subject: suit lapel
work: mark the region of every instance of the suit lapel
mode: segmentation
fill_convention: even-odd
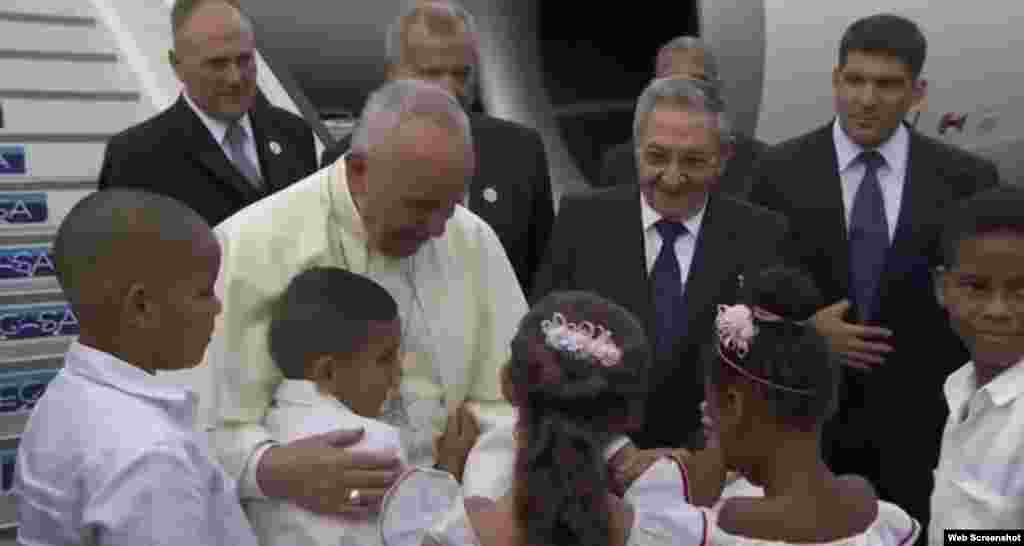
[[[934,150],[918,135],[911,130],[907,167],[896,227],[893,240],[887,253],[886,266],[880,289],[884,290],[889,281],[896,280],[914,264],[906,262],[921,258],[921,244],[922,226],[930,224],[929,212],[934,210],[941,199],[940,191],[941,185],[936,182],[942,178],[936,167],[939,162],[933,156]]]
[[[821,248],[829,258],[832,269],[832,276],[838,283],[841,293],[845,294],[849,293],[849,277],[850,265],[848,232],[841,180],[839,173],[838,160],[832,135],[832,122],[819,130],[819,135],[815,143],[818,148],[815,153],[806,155],[816,162],[809,170],[808,180],[802,185],[807,193],[807,203],[821,203],[820,208],[813,209],[816,216],[809,225],[820,228]]]
[[[481,170],[484,162],[481,159],[481,141],[487,138],[480,136],[487,131],[484,125],[484,121],[476,114],[470,114],[469,118],[475,155],[477,159],[474,175],[469,183],[467,204],[469,209],[474,212],[482,210],[482,205],[481,201],[484,187],[485,179]]]
[[[641,211],[640,191],[638,186],[620,186],[609,192],[606,210],[600,214],[601,236],[591,238],[587,233],[578,234],[596,247],[596,255],[607,257],[597,261],[601,263],[603,271],[595,272],[595,277],[602,279],[605,296],[634,311],[645,327],[645,331],[652,332],[654,318],[648,279],[645,251],[645,241]]]
[[[898,252],[911,249],[915,233],[915,226],[921,225],[926,218],[930,203],[934,203],[936,196],[934,191],[936,187],[935,181],[940,177],[935,168],[936,162],[932,156],[932,150],[928,148],[919,136],[911,131],[907,167],[897,224],[890,252]]]
[[[708,201],[707,208],[698,236],[683,295],[685,319],[685,339],[700,339],[700,332],[691,332],[691,325],[695,324],[697,316],[719,302],[715,301],[721,291],[722,282],[728,282],[729,268],[735,262],[722,255],[731,249],[735,233],[734,226],[730,224],[728,203],[711,196]],[[690,344],[683,342],[679,348],[684,348]]]
[[[234,189],[249,200],[254,201],[262,196],[232,164],[219,144],[215,141],[207,127],[186,102],[182,95],[173,108],[177,109],[175,114],[181,121],[182,136],[187,143],[181,148],[186,150],[193,158],[211,172],[218,181]]]
[[[253,136],[258,154],[263,181],[270,193],[282,189],[289,176],[287,170],[288,162],[281,161],[281,156],[289,151],[282,149],[282,142],[288,142],[278,132],[273,124],[267,123],[267,114],[265,109],[257,106],[251,110],[250,118],[253,128]]]

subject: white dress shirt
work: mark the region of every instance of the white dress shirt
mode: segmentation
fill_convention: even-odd
[[[939,463],[935,473],[935,487],[931,500],[931,522],[929,528],[930,544],[943,544],[943,529],[1024,529],[1024,395],[1024,359],[1013,366],[1005,370],[979,390],[973,363],[966,364],[947,378],[944,389],[950,412],[943,434]]]
[[[239,503],[235,483],[214,460],[201,433],[193,429],[196,399],[189,391],[166,385],[141,369],[76,341],[65,356],[65,366],[50,384],[31,415],[19,446],[13,492],[18,502],[18,544],[26,546],[89,544],[116,546],[159,545],[223,545],[256,546],[257,541]]]
[[[432,438],[444,430],[448,414],[465,401],[477,417],[483,432],[514,419],[514,412],[501,393],[500,370],[510,356],[509,344],[528,306],[504,250],[491,226],[463,207],[457,207],[442,236],[425,243],[411,258],[396,260],[370,253],[361,220],[348,190],[344,161],[340,161],[240,211],[214,229],[222,247],[222,263],[215,290],[224,305],[204,360],[212,367],[217,400],[217,426],[212,435],[222,464],[239,481],[242,498],[262,498],[255,474],[262,456],[275,443],[263,423],[281,376],[266,347],[270,314],[263,312],[297,274],[311,266],[336,266],[370,277],[388,289],[397,302],[404,321],[403,343],[408,346],[401,388],[412,424],[401,431],[411,464],[433,464]],[[416,449],[409,449],[404,438],[409,438]]]
[[[687,233],[680,235],[676,240],[674,245],[681,275],[680,281],[684,288],[684,292],[707,204],[707,199],[698,212],[682,223],[687,228]],[[662,248],[663,242],[655,224],[664,217],[651,207],[645,198],[641,195],[642,221],[644,233],[646,262],[648,274],[652,271],[656,260]]]
[[[228,127],[227,123],[210,116],[195,104],[189,96],[187,92],[183,92],[186,102],[197,115],[209,131],[215,142],[219,144],[229,161],[233,161],[230,147],[226,138]],[[243,151],[262,179],[262,173],[252,125],[249,114],[245,113],[238,121],[244,130],[245,136]]]
[[[889,241],[893,240],[897,225],[905,182],[909,153],[909,133],[902,122],[892,136],[876,150],[885,158],[885,166],[880,167],[876,173],[884,201],[886,218],[889,230]],[[833,125],[833,139],[837,156],[846,220],[848,227],[856,193],[866,172],[866,166],[857,158],[865,149],[850,139],[836,118]]]
[[[333,397],[321,394],[312,381],[284,379],[278,387],[273,404],[265,420],[266,427],[275,441],[283,443],[344,428],[349,429],[364,428],[365,432],[360,442],[349,448],[354,451],[396,452],[404,461],[398,429],[383,422],[355,414],[344,403]],[[380,544],[376,518],[352,520],[321,516],[284,501],[272,499],[256,499],[246,503],[246,511],[262,546],[336,546],[340,544],[366,546]]]

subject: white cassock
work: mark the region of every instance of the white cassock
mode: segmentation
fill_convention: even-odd
[[[403,375],[404,423],[398,423],[411,464],[433,464],[432,438],[443,431],[448,413],[464,401],[471,402],[484,431],[512,420],[512,408],[501,398],[500,370],[510,356],[509,344],[528,307],[505,252],[491,226],[460,205],[447,223],[445,235],[424,244],[413,256],[401,260],[369,252],[361,220],[348,190],[344,161],[340,161],[249,207],[214,228],[222,247],[222,263],[216,289],[224,305],[206,356],[215,394],[212,440],[226,471],[239,480],[242,498],[262,498],[255,477],[256,461],[273,439],[261,423],[282,376],[270,357],[266,342],[270,313],[269,305],[297,273],[314,266],[339,266],[374,279],[393,294],[403,319],[404,342],[411,357]]]

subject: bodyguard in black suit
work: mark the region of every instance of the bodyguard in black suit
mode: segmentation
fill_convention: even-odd
[[[642,320],[656,352],[643,428],[633,439],[640,447],[699,447],[699,405],[704,397],[700,351],[711,340],[717,304],[735,300],[739,276],[778,260],[778,246],[786,236],[786,222],[779,214],[712,192],[728,156],[727,137],[719,132],[715,112],[708,113],[707,106],[715,103],[707,88],[688,78],[655,79],[640,98],[638,110],[641,130],[640,184],[611,188],[563,198],[547,257],[533,294],[534,299],[556,290],[591,290],[626,307]]]
[[[466,205],[493,228],[501,241],[524,292],[528,295],[551,233],[554,211],[549,169],[544,145],[537,131],[522,125],[482,114],[469,113],[477,161],[475,173],[469,187]],[[388,72],[390,79],[411,78],[432,81],[444,87],[456,97],[468,113],[472,110],[478,55],[478,38],[472,16],[461,7],[441,2],[415,4],[397,19],[388,33],[388,49],[391,62]],[[333,163],[348,150],[351,141],[346,138],[324,150],[321,167]]]
[[[716,57],[699,38],[691,36],[680,36],[664,44],[659,50],[655,60],[655,78],[682,76],[704,81],[716,87],[716,94],[721,96],[721,84]],[[749,190],[750,173],[758,156],[767,147],[763,142],[739,133],[733,133],[732,138],[733,151],[725,171],[718,182],[716,192],[745,198]],[[609,187],[619,185],[635,185],[637,181],[635,142],[631,139],[606,150],[599,179],[591,182],[593,187]]]
[[[898,16],[878,15],[856,21],[844,34],[833,79],[838,115],[832,123],[769,149],[758,166],[750,200],[787,215],[793,235],[788,254],[811,274],[829,301],[836,303],[818,313],[813,321],[846,364],[839,414],[825,429],[826,460],[836,473],[851,472],[870,478],[882,498],[897,503],[927,527],[929,498],[947,410],[942,389],[944,378],[969,358],[949,326],[933,294],[932,270],[940,264],[940,234],[946,212],[957,201],[999,183],[995,164],[915,132],[902,122],[909,109],[924,98],[924,82],[919,79],[925,56],[925,39],[915,24]]]
[[[99,180],[99,188],[130,187],[148,190],[173,197],[191,206],[213,226],[242,208],[313,173],[317,167],[313,132],[301,118],[269,104],[257,89],[253,30],[248,20],[227,0],[178,1],[171,12],[176,47],[169,57],[186,90],[173,105],[153,118],[115,135],[108,143]]]

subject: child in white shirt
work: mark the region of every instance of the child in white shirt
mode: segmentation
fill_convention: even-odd
[[[213,291],[221,256],[220,248],[207,223],[188,207],[168,197],[132,190],[114,189],[91,194],[74,206],[60,225],[53,248],[58,280],[80,322],[80,335],[66,354],[65,365],[36,405],[20,440],[13,491],[18,503],[18,543],[29,545],[221,545],[256,546],[257,542],[240,506],[235,483],[211,456],[203,436],[194,427],[196,399],[192,393],[157,380],[156,371],[189,368],[199,365],[221,306]]]
[[[398,390],[402,369],[402,323],[395,300],[383,287],[366,277],[336,267],[314,267],[299,274],[290,283],[275,305],[268,333],[269,351],[283,375],[264,423],[276,441],[283,443],[343,428],[362,428],[365,432],[362,440],[350,449],[392,452],[406,461],[398,429],[379,420],[385,404]],[[368,546],[379,543],[375,519],[345,520],[317,515],[285,501],[267,499],[247,502],[246,510],[263,546],[344,545]],[[470,443],[460,454],[438,453],[439,462],[457,461],[444,468],[459,478]]]
[[[931,504],[929,544],[943,544],[945,529],[1024,529],[1024,188],[1005,186],[983,192],[964,202],[946,231],[946,265],[937,276],[937,295],[948,313],[952,325],[970,351],[973,359],[948,377],[944,389],[950,411],[944,433]]]

